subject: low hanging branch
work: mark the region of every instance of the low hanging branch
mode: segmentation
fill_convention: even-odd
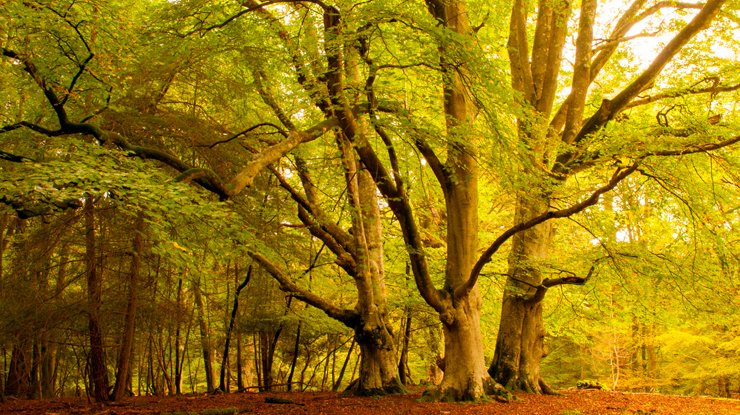
[[[299,286],[275,264],[259,252],[250,251],[248,254],[279,283],[281,291],[292,294],[296,298],[324,312],[330,317],[335,319],[350,327],[354,327],[359,319],[359,314],[353,310],[342,309],[333,304],[329,301]]]
[[[166,151],[130,144],[124,136],[115,132],[103,130],[94,124],[70,121],[65,106],[67,95],[60,99],[56,91],[41,75],[38,69],[29,58],[6,48],[0,48],[3,56],[23,64],[23,68],[43,92],[47,100],[55,112],[60,128],[53,130],[24,121],[0,128],[0,133],[8,132],[24,127],[49,137],[76,134],[90,135],[97,139],[101,144],[110,143],[141,158],[158,160],[181,173],[175,180],[194,182],[225,200],[239,193],[251,185],[255,177],[269,165],[277,161],[299,145],[317,139],[337,125],[337,120],[333,118],[326,119],[303,131],[294,130],[288,133],[286,139],[263,149],[229,182],[224,182],[220,177],[210,170],[192,167]],[[23,161],[25,157],[9,155],[6,159],[12,161]]]
[[[629,167],[617,169],[607,184],[595,190],[589,197],[574,205],[560,210],[550,211],[544,213],[527,221],[519,223],[510,228],[498,237],[484,252],[474,266],[467,282],[455,291],[455,298],[463,298],[468,295],[475,285],[482,269],[490,261],[492,257],[505,242],[518,233],[526,230],[552,219],[568,217],[580,212],[587,208],[596,204],[599,200],[601,195],[613,189],[620,182],[637,170],[640,163],[636,162]]]
[[[549,288],[560,285],[584,285],[592,277],[595,270],[600,261],[609,258],[607,257],[603,257],[596,260],[591,266],[586,276],[584,277],[580,277],[574,274],[569,275],[565,277],[553,278],[554,279],[547,278],[538,286],[536,291],[529,301],[532,303],[537,303],[543,300],[546,293]]]

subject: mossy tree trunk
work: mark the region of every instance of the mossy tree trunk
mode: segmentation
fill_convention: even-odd
[[[512,248],[509,259],[509,276],[503,297],[502,311],[494,358],[489,370],[492,377],[508,389],[521,390],[531,393],[552,393],[540,375],[540,362],[544,354],[544,344],[545,330],[542,312],[542,292],[543,276],[538,267],[538,262],[546,258],[551,241],[552,227],[550,223],[545,223],[518,234],[512,238]],[[546,197],[534,200],[521,197],[518,203],[516,218],[517,223],[526,221],[547,211],[548,206]]]

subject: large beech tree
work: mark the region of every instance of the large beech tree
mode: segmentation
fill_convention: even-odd
[[[628,124],[628,116],[619,117],[627,110],[665,98],[696,94],[714,94],[738,89],[738,85],[721,80],[709,72],[699,75],[697,82],[702,84],[702,77],[714,80],[715,84],[682,89],[660,79],[663,69],[678,57],[683,48],[720,16],[726,1],[719,0],[693,4],[636,0],[625,5],[611,25],[605,39],[598,39],[596,23],[599,7],[615,5],[595,0],[584,0],[579,6],[565,1],[539,1],[534,11],[524,1],[515,1],[512,8],[507,46],[513,86],[525,111],[517,120],[519,138],[528,151],[524,154],[540,184],[517,195],[515,222],[524,223],[547,213],[554,203],[557,186],[587,169],[602,168],[612,159],[627,158],[631,170],[639,169],[644,158],[663,156],[677,156],[694,152],[708,152],[739,141],[740,137],[728,136],[728,130],[696,131],[687,143],[680,138],[686,130],[659,129],[641,137],[624,137],[604,129],[616,123]],[[542,301],[548,288],[563,283],[583,283],[588,276],[553,279],[546,278],[536,264],[546,259],[552,241],[553,225],[546,223],[524,230],[513,237],[496,350],[489,372],[494,379],[509,388],[538,393],[551,391],[540,375],[540,361],[544,353],[543,344],[545,333],[542,312]],[[620,48],[639,36],[630,36],[632,28],[664,10],[669,10],[679,26],[648,66],[628,79],[626,84],[609,88],[598,84],[604,68],[618,64]],[[570,75],[560,69],[567,54],[568,36],[575,37],[575,50]],[[676,10],[692,12],[691,20],[677,19]],[[674,90],[669,94],[656,90],[656,83]],[[564,85],[570,89],[562,101],[558,97]],[[598,95],[605,97],[599,104],[594,101]],[[646,146],[651,141],[662,145]]]

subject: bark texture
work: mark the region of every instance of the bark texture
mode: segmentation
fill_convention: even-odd
[[[502,312],[494,359],[489,369],[490,375],[498,382],[508,389],[526,391],[530,393],[548,393],[553,392],[542,379],[540,372],[540,362],[544,354],[544,343],[545,331],[542,310],[543,291],[537,288],[542,286],[543,276],[538,267],[537,261],[544,259],[547,255],[552,235],[552,223],[544,223],[519,233],[512,238],[512,249],[509,259],[509,276],[503,298]],[[529,199],[522,197],[518,203],[516,219],[517,223],[524,222],[547,211],[547,199],[544,195],[541,199]]]

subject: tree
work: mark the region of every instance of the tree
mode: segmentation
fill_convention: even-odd
[[[639,97],[653,88],[665,67],[678,56],[682,48],[711,24],[723,8],[725,1],[710,1],[704,4],[687,6],[698,10],[692,19],[681,26],[649,65],[624,86],[617,85],[610,89],[599,90],[594,87],[604,66],[617,59],[616,52],[621,44],[629,40],[630,28],[664,8],[675,5],[662,3],[646,8],[646,1],[633,1],[616,21],[605,45],[594,50],[598,1],[584,1],[581,5],[577,25],[576,48],[569,93],[561,103],[556,102],[558,88],[564,77],[561,70],[572,5],[565,2],[556,3],[542,2],[538,4],[533,41],[527,34],[530,24],[527,7],[524,2],[515,2],[512,10],[508,45],[513,87],[519,92],[526,115],[518,117],[519,136],[532,170],[537,190],[522,192],[517,199],[516,222],[522,223],[545,213],[553,203],[557,188],[547,182],[563,182],[588,169],[601,168],[610,160],[627,158],[635,171],[645,158],[656,156],[678,156],[689,153],[711,151],[740,141],[740,137],[728,137],[726,131],[697,131],[687,143],[665,138],[681,133],[663,130],[652,133],[657,138],[662,136],[662,145],[646,149],[639,138],[616,134],[610,127],[616,123],[627,124],[628,117],[618,118],[627,110],[665,97],[665,93],[656,93],[645,101]],[[547,289],[557,284],[583,282],[585,278],[545,279],[536,264],[546,257],[552,241],[552,224],[543,224],[520,233],[513,238],[507,283],[495,356],[489,371],[492,377],[505,386],[537,393],[551,391],[542,378],[539,367],[543,352],[544,326],[542,318],[542,300]],[[592,115],[585,111],[598,95],[614,97],[603,100]],[[672,94],[676,96],[710,92],[702,89],[687,89]],[[723,89],[734,90],[738,86],[726,85]],[[715,142],[714,134],[726,137]]]

